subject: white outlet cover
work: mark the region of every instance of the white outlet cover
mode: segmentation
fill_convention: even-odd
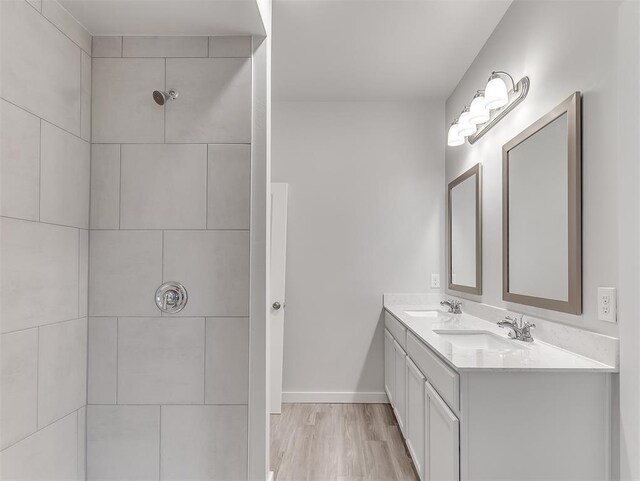
[[[598,287],[598,319],[601,321],[615,323],[617,322],[617,289],[612,287]]]
[[[434,288],[439,288],[440,286],[440,278],[439,274],[432,274],[431,277],[431,287]]]

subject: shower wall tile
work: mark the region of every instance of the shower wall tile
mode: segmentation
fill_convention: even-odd
[[[207,229],[249,229],[250,225],[251,175],[251,146],[235,144],[208,145],[208,188]]]
[[[249,231],[166,231],[164,241],[163,271],[165,280],[176,280],[185,286],[189,294],[189,302],[180,314],[187,316],[247,316],[249,301]]]
[[[30,4],[34,7],[34,8],[40,12],[41,12],[42,8],[42,0],[25,0]]]
[[[84,406],[77,411],[77,463],[77,479],[80,481],[86,481],[86,406]]]
[[[92,40],[92,58],[107,57],[122,57],[122,36],[94,36]]]
[[[203,318],[161,318],[119,318],[118,323],[118,403],[123,404],[195,404],[202,403],[204,399],[204,368],[205,326]]]
[[[162,479],[180,481],[187,479],[193,479],[217,481],[243,481],[247,479],[247,453],[248,435],[246,406],[162,406],[161,436],[162,462]]]
[[[78,23],[72,15],[55,0],[42,0],[42,14],[83,50],[90,55],[91,51],[91,46],[92,42],[90,33]]]
[[[3,68],[0,74],[0,96],[5,99],[75,134],[80,136],[80,48],[70,40],[51,23],[25,2],[21,1],[1,1],[0,6],[0,42],[4,45],[20,46],[20,48],[3,48],[3,64],[12,66],[12,68]]]
[[[206,387],[205,400],[206,404],[244,404],[248,403],[249,361],[249,325],[248,318],[207,318],[206,323]]]
[[[164,89],[165,81],[165,59],[132,59],[94,58],[92,76],[92,140],[96,143],[162,143],[164,139],[164,109],[156,104],[152,99],[152,92],[156,89]]]
[[[78,315],[78,233],[77,229],[0,217],[0,257],[3,265],[0,271],[0,312],[2,332],[7,332],[65,320],[76,319]]]
[[[47,122],[42,122],[40,209],[40,221],[82,228],[89,228],[89,222],[90,155],[91,148],[89,143]]]
[[[92,61],[90,56],[84,52],[82,52],[81,59],[81,137],[85,140],[90,141],[91,133],[91,81]]]
[[[97,317],[89,319],[88,350],[88,404],[115,404],[117,400],[117,336],[118,320],[114,317]]]
[[[78,244],[78,263],[79,267],[78,280],[79,287],[78,302],[78,318],[88,317],[88,285],[89,281],[88,277],[89,257],[89,230],[78,230],[79,237]]]
[[[0,392],[0,429],[2,433],[0,450],[26,437],[36,431],[37,427],[37,366],[38,344],[38,328],[33,328],[0,336],[0,380],[2,388]]]
[[[39,327],[38,386],[38,425],[39,429],[64,416],[79,409],[86,404],[87,352],[87,318],[80,319]]]
[[[90,233],[89,311],[91,316],[154,316],[159,312],[154,302],[154,294],[162,279],[162,231],[129,231],[95,230]]]
[[[234,57],[247,58],[251,57],[251,36],[213,36],[209,38],[209,57]]]
[[[91,152],[91,196],[90,229],[118,229],[120,220],[119,216],[120,202],[120,144],[93,144]]]
[[[207,181],[207,145],[185,145],[148,144],[144,145],[122,145],[121,190],[121,229],[204,229],[206,225]]]
[[[91,406],[87,406],[87,481],[114,481],[118,480],[159,481],[160,406]]]
[[[129,37],[123,37],[123,57],[208,57],[208,38],[201,36],[131,36]]]
[[[5,101],[0,99],[0,215],[38,221],[39,215],[40,120],[33,115]]]
[[[166,78],[168,86],[176,86],[189,95],[183,95],[177,101],[166,104],[166,141],[182,143],[249,143],[251,139],[251,60],[232,58],[178,59],[166,59]]]
[[[0,453],[0,478],[4,480],[28,480],[32,481],[77,480],[77,414],[74,412],[37,432],[20,442]]]

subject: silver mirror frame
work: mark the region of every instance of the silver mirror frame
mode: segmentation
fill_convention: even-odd
[[[550,112],[532,124],[503,146],[502,152],[503,162],[502,193],[503,227],[503,243],[502,247],[503,263],[503,300],[510,302],[578,315],[582,313],[582,236],[581,171],[582,156],[581,149],[581,92],[575,92],[568,98]],[[509,184],[509,152],[565,113],[567,115],[568,125],[568,247],[568,300],[565,301],[531,296],[509,292]]]
[[[447,231],[448,237],[447,247],[448,253],[448,289],[471,294],[482,295],[482,165],[478,163],[452,181],[448,185]],[[452,212],[451,208],[452,202],[452,189],[459,184],[475,175],[476,189],[476,217],[476,237],[475,241],[476,253],[476,282],[475,287],[454,284],[452,280],[452,217]]]

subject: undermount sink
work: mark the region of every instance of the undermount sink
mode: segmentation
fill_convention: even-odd
[[[434,330],[433,332],[439,335],[443,340],[448,342],[454,346],[464,349],[475,350],[492,350],[497,351],[520,350],[525,348],[516,341],[508,340],[488,331],[452,330]]]
[[[443,320],[451,319],[449,315],[439,310],[407,310],[403,312],[412,317],[426,318],[430,318],[434,319],[440,318]]]

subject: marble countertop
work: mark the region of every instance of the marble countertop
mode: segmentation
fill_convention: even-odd
[[[384,308],[425,344],[438,354],[440,358],[457,371],[495,371],[508,370],[519,371],[617,372],[616,368],[539,340],[529,343],[513,340],[508,337],[508,329],[503,329],[495,324],[465,313],[458,315],[450,314],[438,305],[385,305]],[[453,344],[435,331],[486,331],[500,337],[507,349],[473,349]],[[434,310],[442,313],[436,317],[412,317],[406,311]],[[509,344],[515,345],[513,350],[508,348]],[[533,335],[535,340],[535,329]]]

